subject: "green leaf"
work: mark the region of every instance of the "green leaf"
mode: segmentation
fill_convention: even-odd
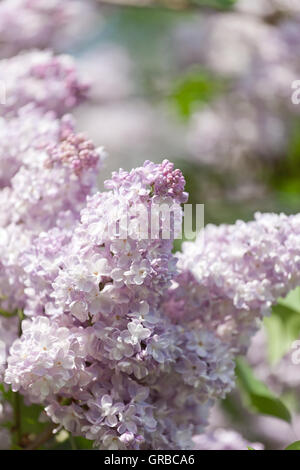
[[[38,434],[42,432],[49,424],[48,422],[42,424],[39,420],[40,416],[43,410],[43,407],[38,405],[32,405],[28,406],[24,405],[24,404],[22,399],[21,406],[21,416],[22,420],[21,424],[22,428],[22,434]]]
[[[93,448],[93,441],[88,440],[83,437],[75,437],[74,440],[76,444],[76,448],[82,450],[92,450]]]
[[[217,8],[225,9],[230,8],[235,4],[237,0],[193,0],[193,4],[194,3],[200,6],[206,6],[210,7]]]
[[[285,306],[295,311],[296,312],[300,313],[300,287],[297,287],[297,288],[289,292],[289,293],[285,298],[281,298],[278,300],[278,304],[281,305]]]
[[[70,440],[70,437],[68,438],[64,442],[58,443],[54,446],[55,451],[56,450],[71,450],[76,448],[78,450],[94,450],[93,445],[93,441],[88,440],[82,437],[72,437]]]
[[[0,383],[0,393],[3,398],[11,404],[13,404],[14,398],[14,394],[11,389],[5,389],[4,384]]]
[[[298,288],[289,293],[287,297],[283,299],[279,299],[277,305],[274,306],[272,310],[272,315],[264,320],[264,323],[266,327],[268,338],[268,357],[271,364],[278,362],[289,350],[293,341],[299,338],[300,332],[300,289]]]
[[[287,307],[277,304],[272,311],[272,315],[264,320],[264,323],[266,327],[268,338],[268,357],[271,364],[274,364],[280,360],[289,350],[293,341],[299,338],[300,332],[300,314]]]
[[[49,422],[40,422],[40,416],[44,408],[41,406],[33,404],[28,406],[24,404],[23,396],[19,395],[19,406],[20,424],[20,428],[22,436],[36,436],[43,432],[46,427],[49,426]],[[17,392],[12,392],[11,389],[5,390],[3,384],[0,384],[0,392],[4,399],[10,403],[15,410]],[[18,435],[17,430],[13,428],[15,428],[15,416],[11,422],[7,423],[7,427],[11,428],[13,431],[13,448],[19,448]]]
[[[284,450],[300,450],[300,441],[295,441],[295,442],[286,447]]]
[[[238,383],[242,393],[247,403],[253,412],[261,414],[273,416],[288,422],[291,423],[291,415],[288,409],[282,401],[271,392],[265,384],[256,378],[251,368],[244,358],[239,357],[236,361],[236,374],[238,379]]]
[[[248,450],[256,450],[252,448],[253,447],[248,446],[248,448],[247,446]]]
[[[300,157],[300,122],[299,117],[291,122],[289,133],[289,142],[285,157],[276,163],[271,171],[271,175],[270,183],[280,194],[284,195],[284,199],[288,201],[290,196],[295,196],[299,197]]]
[[[18,313],[18,311],[10,312],[6,311],[2,309],[0,309],[0,316],[5,316],[3,317],[10,318],[16,316]]]
[[[268,359],[270,364],[274,364],[280,360],[284,355],[287,349],[287,341],[285,327],[283,327],[281,319],[276,316],[277,315],[273,315],[264,319],[264,325],[266,330],[267,336],[267,351]]]
[[[207,72],[202,69],[192,68],[186,75],[177,81],[171,94],[171,99],[175,105],[180,115],[185,119],[189,118],[194,109],[210,102],[221,91],[223,87],[220,81]]]
[[[24,449],[16,444],[12,444],[11,446],[11,450],[22,450]]]

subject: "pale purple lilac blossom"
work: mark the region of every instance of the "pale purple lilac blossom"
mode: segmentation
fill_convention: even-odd
[[[172,323],[159,308],[162,297],[175,273],[176,260],[172,252],[172,240],[137,238],[136,216],[131,212],[129,238],[121,241],[109,228],[114,226],[116,218],[128,213],[128,207],[143,203],[146,208],[145,218],[157,202],[178,206],[175,217],[181,217],[180,203],[186,201],[183,175],[166,160],[160,166],[147,161],[144,166],[128,173],[121,170],[106,182],[107,192],[97,194],[89,199],[70,242],[62,246],[60,255],[57,233],[41,234],[36,243],[23,257],[26,276],[27,307],[24,312],[33,319],[26,320],[24,333],[12,346],[5,377],[15,390],[21,390],[30,400],[44,403],[49,416],[70,431],[93,440],[101,448],[184,448],[196,430],[201,431],[206,422],[207,411],[217,397],[223,397],[234,386],[233,357],[226,344],[211,332],[183,328]],[[56,331],[62,331],[61,339],[55,339]],[[74,352],[78,361],[74,366]],[[53,250],[48,242],[56,244]],[[33,255],[36,248],[39,257]]]
[[[67,55],[54,56],[52,52],[35,50],[23,53],[8,59],[4,59],[0,61],[0,81],[4,86],[5,90],[4,103],[0,105],[0,115],[11,116],[16,115],[21,107],[29,103],[33,103],[45,111],[55,111],[58,117],[71,110],[86,98],[89,87],[88,82],[83,80],[77,72],[73,58]]]
[[[24,294],[23,271],[19,258],[22,252],[32,244],[35,237],[42,232],[57,227],[65,231],[65,235],[70,232],[88,196],[96,187],[98,163],[103,156],[103,151],[94,147],[92,143],[82,135],[75,133],[73,120],[68,115],[58,121],[52,113],[45,114],[29,105],[21,109],[18,116],[9,121],[3,119],[0,125],[3,136],[7,136],[11,145],[5,139],[0,159],[4,159],[4,167],[11,167],[11,174],[3,174],[3,187],[0,193],[1,206],[5,208],[0,217],[0,251],[1,255],[0,278],[1,308],[12,311],[16,308],[24,306]]]
[[[240,221],[233,225],[207,226],[194,242],[183,243],[183,252],[178,254],[178,263],[179,273],[168,292],[164,306],[166,312],[176,323],[194,322],[216,332],[236,350],[245,351],[252,335],[258,328],[258,320],[270,312],[270,308],[279,297],[283,297],[300,283],[300,255],[296,241],[300,233],[300,215],[291,216],[257,213],[254,221],[247,223]]]

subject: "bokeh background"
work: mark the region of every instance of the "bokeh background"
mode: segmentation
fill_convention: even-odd
[[[169,0],[157,4],[147,0],[98,2],[98,17],[93,13],[90,24],[83,24],[74,44],[64,49],[76,56],[82,71],[93,83],[91,100],[77,111],[78,127],[86,131],[97,143],[105,146],[109,154],[103,179],[118,167],[129,169],[148,158],[159,162],[164,156],[174,161],[184,171],[191,202],[205,203],[206,223],[234,222],[237,218],[250,219],[255,211],[269,210],[291,212],[298,210],[298,190],[300,150],[299,121],[300,106],[292,103],[292,83],[300,77],[300,3],[292,0],[213,0],[203,1]]]
[[[300,76],[300,0],[117,0],[93,1],[83,0],[85,13],[74,19],[65,38],[58,38],[53,45],[55,51],[73,54],[82,73],[92,84],[90,98],[75,111],[77,127],[106,149],[109,155],[99,178],[99,187],[114,169],[138,167],[147,159],[159,162],[166,157],[184,172],[191,203],[205,204],[205,223],[232,223],[239,219],[250,220],[255,212],[269,211],[291,213],[299,212],[300,192],[300,104],[293,103],[292,95],[298,91],[291,86]],[[263,329],[255,338],[246,362],[240,361],[237,366],[238,388],[214,410],[210,426],[236,429],[250,442],[262,442],[266,448],[282,449],[291,442],[300,440],[300,365],[295,366],[291,359],[291,343],[300,337],[300,291],[296,290],[278,303]],[[57,444],[57,448],[67,448],[65,444]],[[266,401],[259,400],[263,391]],[[28,22],[29,31],[35,26]]]

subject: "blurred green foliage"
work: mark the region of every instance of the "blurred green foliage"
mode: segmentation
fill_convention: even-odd
[[[300,409],[298,396],[296,390],[283,391],[279,397],[269,390],[268,386],[257,378],[249,363],[242,357],[237,359],[236,364],[237,387],[236,391],[228,396],[222,403],[223,410],[233,423],[243,426],[242,422],[246,422],[254,414],[260,414],[274,417],[290,423],[294,413],[298,413]],[[300,333],[300,288],[297,288],[292,291],[284,298],[279,299],[277,304],[273,307],[271,316],[264,319],[264,324],[267,334],[268,356],[268,361],[270,365],[270,369],[289,351],[294,340],[299,339]],[[269,442],[264,442],[264,436],[256,434],[257,430],[249,427],[248,432],[250,438],[260,440],[265,443],[268,449]],[[300,450],[298,440],[286,448],[288,450]]]
[[[210,7],[215,8],[227,9],[232,7],[238,1],[236,0],[193,0],[193,4],[194,3],[200,6],[206,6]],[[254,1],[256,0],[252,0]]]
[[[208,103],[224,90],[224,83],[209,73],[200,68],[191,68],[187,74],[175,81],[174,88],[170,95],[171,99],[175,104],[177,110],[180,116],[187,120],[191,115],[195,108],[200,108],[201,104],[206,104]]]
[[[285,450],[300,450],[300,441],[295,441],[295,442],[291,444],[287,447],[286,448]]]
[[[71,449],[93,450],[93,442],[81,437],[74,437],[65,431],[65,435],[63,441],[56,440],[56,433],[51,436],[53,427],[48,420],[42,419],[44,407],[34,404],[25,404],[22,396],[18,393],[12,392],[9,388],[5,388],[3,384],[0,384],[0,392],[3,397],[12,407],[12,415],[11,420],[1,424],[12,431],[12,450],[20,450],[32,446],[45,433],[47,439],[33,448],[40,450],[49,448],[57,450],[73,450]]]
[[[283,158],[273,162],[272,166],[270,168],[269,180],[271,188],[281,193],[281,195],[286,195],[286,199],[288,200],[290,196],[295,196],[299,199],[300,185],[300,120],[296,118],[291,127],[287,153]]]
[[[271,392],[265,384],[256,378],[251,368],[243,357],[239,357],[236,362],[236,374],[240,390],[247,405],[250,409],[259,414],[274,416],[290,423],[291,421],[291,416],[290,412],[283,402]]]
[[[12,442],[14,449],[22,448],[22,446],[28,439],[30,435],[33,438],[43,432],[49,424],[48,422],[41,422],[40,418],[44,407],[34,404],[30,405],[26,405],[22,396],[17,392],[13,392],[9,389],[4,388],[3,384],[0,384],[0,393],[11,406],[13,411],[12,414],[12,420],[4,424],[5,426],[12,430],[13,441]]]
[[[272,315],[264,319],[264,323],[267,332],[268,346],[268,357],[270,364],[274,364],[280,360],[290,349],[292,342],[300,337],[300,288],[296,288],[288,294],[286,298],[279,299],[277,304],[272,309]]]

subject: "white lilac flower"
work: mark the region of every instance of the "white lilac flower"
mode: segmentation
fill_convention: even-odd
[[[85,338],[82,331],[75,329],[71,330],[54,322],[50,323],[49,319],[45,317],[37,317],[31,321],[27,320],[22,323],[22,337],[14,342],[11,348],[5,375],[5,382],[12,385],[12,391],[27,391],[34,401],[42,402],[53,394],[67,390],[75,386],[85,386],[93,377],[85,369]]]

